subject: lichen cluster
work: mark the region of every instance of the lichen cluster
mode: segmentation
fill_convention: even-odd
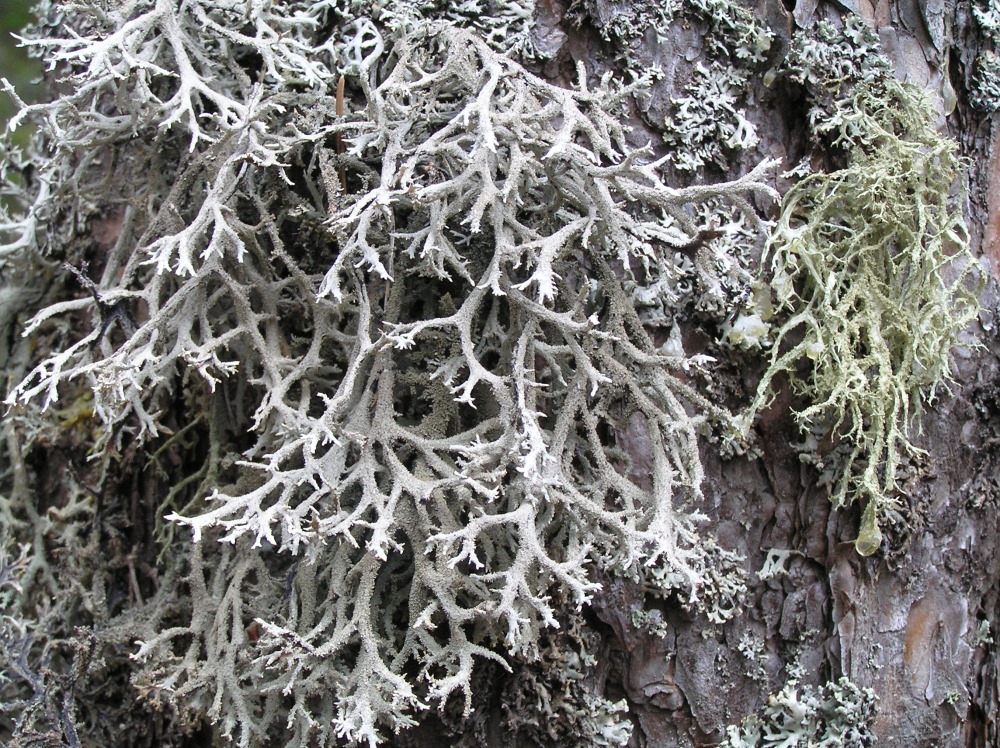
[[[951,352],[978,309],[972,276],[976,266],[970,254],[963,219],[951,192],[960,170],[955,143],[937,133],[932,112],[920,92],[895,80],[886,61],[873,52],[878,39],[862,21],[852,18],[841,31],[819,23],[815,34],[795,40],[787,65],[792,77],[806,87],[817,106],[810,114],[814,133],[844,154],[844,168],[808,175],[784,195],[780,217],[771,237],[765,259],[777,304],[787,315],[773,332],[773,353],[749,416],[769,404],[778,374],[785,374],[804,403],[795,414],[807,437],[804,450],[827,476],[837,506],[859,501],[865,506],[856,549],[867,556],[881,545],[880,519],[895,507],[896,471],[902,459],[919,452],[910,439],[909,430],[918,423],[923,408],[950,379]]]
[[[710,166],[724,171],[729,168],[729,155],[753,148],[759,141],[755,127],[746,115],[745,102],[751,79],[765,62],[774,35],[749,10],[729,0],[687,0],[683,7],[694,22],[708,27],[704,40],[706,52],[694,65],[691,77],[684,89],[684,95],[673,99],[675,110],[665,121],[664,139],[670,147],[669,160],[681,171],[696,172]]]
[[[762,714],[748,716],[740,726],[729,727],[727,739],[720,748],[765,748],[769,746],[807,746],[811,748],[863,748],[877,744],[873,726],[877,711],[877,698],[871,689],[861,688],[845,677],[818,687],[803,685],[795,680],[789,680],[781,691],[770,696]]]
[[[601,636],[585,624],[581,616],[570,614],[563,620],[560,630],[549,632],[540,643],[539,658],[504,679],[497,697],[501,704],[502,746],[512,748],[525,744],[547,748],[602,748],[628,745],[633,732],[633,725],[629,718],[629,705],[625,698],[613,700],[604,693],[608,671]],[[460,721],[455,748],[477,748],[490,742],[492,717],[488,712],[477,712]]]
[[[972,5],[972,13],[986,43],[975,59],[972,80],[971,101],[973,105],[982,111],[991,113],[1000,110],[1000,4],[995,0],[983,0]]]
[[[698,530],[702,472],[698,439],[729,415],[697,392],[698,361],[653,345],[622,285],[635,274],[666,274],[700,230],[698,215],[712,201],[750,227],[757,221],[751,198],[774,199],[768,161],[737,180],[709,186],[670,188],[648,153],[627,146],[622,109],[633,90],[608,79],[565,89],[541,81],[495,47],[525,29],[513,3],[504,29],[471,13],[472,5],[305,2],[234,4],[208,0],[128,0],[113,6],[84,1],[48,7],[29,41],[55,64],[66,94],[20,112],[38,128],[31,152],[9,155],[2,271],[13,288],[50,278],[15,352],[7,427],[13,471],[5,549],[27,541],[34,593],[17,598],[17,619],[44,637],[11,639],[36,674],[5,683],[12,695],[41,690],[48,700],[10,729],[16,746],[42,734],[65,740],[83,706],[69,690],[37,684],[62,672],[95,684],[111,669],[128,672],[141,704],[163,716],[136,733],[172,729],[177,741],[208,723],[238,746],[261,745],[281,734],[285,745],[377,744],[425,711],[457,702],[469,713],[475,668],[482,662],[543,661],[542,634],[558,628],[561,610],[585,605],[597,587],[593,570],[628,576],[720,622],[738,610],[742,571],[735,558]],[[40,521],[27,479],[29,457],[71,430],[90,455],[69,455],[62,474],[74,489]],[[608,722],[609,735],[628,736],[600,695],[567,682],[561,687],[585,702],[564,712]],[[635,471],[621,445],[628,438],[648,441],[652,471]],[[88,609],[100,633],[83,639],[71,629],[76,607]],[[49,547],[74,557],[62,565],[79,586],[66,593]],[[87,727],[99,734],[103,702]]]
[[[701,53],[691,67],[681,95],[671,99],[672,109],[660,127],[668,164],[682,174],[728,173],[731,157],[753,151],[760,138],[745,109],[752,79],[760,74],[774,35],[747,9],[728,0],[688,0],[672,11],[686,22],[705,29]],[[710,327],[723,324],[738,312],[751,290],[754,280],[751,270],[771,225],[762,221],[747,222],[747,210],[738,210],[726,202],[710,201],[697,208],[698,241],[651,273],[630,285],[632,301],[645,324],[667,328],[676,339],[680,323],[693,321]]]
[[[884,54],[877,33],[860,16],[849,15],[840,28],[827,21],[820,21],[811,29],[798,32],[792,39],[791,49],[783,63],[783,70],[791,80],[803,88],[808,97],[808,120],[811,132],[816,137],[827,136],[839,145],[846,138],[846,145],[859,145],[856,135],[868,136],[870,128],[863,122],[851,127],[851,122],[869,113],[854,99],[857,92],[867,89],[875,97],[899,108],[898,95],[891,90],[895,83],[891,63]]]
[[[577,28],[588,24],[595,29],[607,46],[612,56],[622,62],[632,75],[640,77],[644,76],[638,56],[644,38],[648,35],[658,39],[666,38],[677,14],[683,4],[683,0],[665,0],[655,3],[608,3],[597,0],[571,0],[566,11],[566,20]]]
[[[471,710],[484,672],[506,673],[504,725],[515,737],[544,745],[625,745],[632,730],[625,705],[590,674],[599,645],[579,617],[605,576],[629,577],[661,607],[676,604],[716,625],[738,616],[745,598],[743,560],[701,530],[704,437],[739,438],[787,374],[797,394],[810,457],[831,474],[837,503],[865,502],[860,552],[877,548],[879,518],[893,507],[894,474],[922,405],[948,379],[950,350],[974,312],[964,228],[949,196],[959,164],[919,95],[894,80],[871,31],[854,19],[798,37],[783,72],[808,94],[813,133],[841,167],[804,177],[786,194],[774,230],[757,212],[777,199],[770,159],[731,181],[675,187],[663,175],[730,168],[729,157],[757,143],[743,105],[752,72],[762,68],[772,36],[746,8],[721,0],[644,5],[573,3],[566,22],[590,20],[627,63],[645,31],[665,33],[676,13],[705,26],[707,57],[676,105],[660,160],[629,143],[628,109],[654,76],[596,79],[581,65],[574,87],[559,87],[531,75],[522,62],[540,58],[531,2],[303,0],[46,0],[25,42],[51,62],[52,101],[22,108],[14,124],[35,131],[25,151],[3,139],[0,216],[0,368],[7,373],[0,514],[0,738],[10,745],[181,745],[195,734],[240,746],[378,744],[439,709],[443,728],[478,736],[487,717]],[[816,739],[868,739],[872,697],[845,681],[814,690],[793,682],[730,738],[732,746],[765,745],[792,729]],[[750,264],[769,230],[765,280],[728,333],[749,347],[774,346],[757,397],[740,421],[708,397],[708,357],[687,354],[679,325],[694,318],[718,329],[751,295]],[[633,609],[633,619],[663,630],[663,617]]]

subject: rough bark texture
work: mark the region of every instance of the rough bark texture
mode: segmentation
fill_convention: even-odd
[[[625,579],[606,577],[592,605],[561,629],[586,642],[597,662],[586,667],[586,683],[611,701],[625,698],[634,728],[628,745],[666,748],[720,744],[728,727],[763,708],[788,680],[794,662],[803,685],[819,686],[844,676],[878,695],[879,711],[874,730],[880,746],[1000,746],[997,647],[993,639],[1000,627],[1000,399],[1000,298],[997,291],[1000,257],[1000,131],[995,117],[978,112],[969,102],[973,69],[983,41],[968,3],[960,0],[839,1],[769,0],[755,12],[776,36],[768,53],[771,66],[778,67],[795,30],[857,12],[875,27],[900,79],[922,87],[941,113],[941,126],[959,143],[968,168],[964,193],[972,246],[986,275],[981,314],[966,347],[955,350],[955,385],[929,408],[915,442],[927,454],[904,465],[902,511],[885,525],[882,549],[865,559],[856,552],[860,508],[834,509],[814,469],[801,461],[793,446],[800,438],[790,412],[794,397],[783,390],[755,424],[756,456],[721,459],[712,445],[704,445],[706,533],[745,558],[749,590],[741,615],[719,626],[686,611],[676,600],[654,600]],[[106,602],[112,619],[129,595],[157,587],[153,513],[166,482],[140,466],[144,456],[126,451],[97,506],[131,496],[116,542],[108,544],[111,580],[97,580],[119,596]],[[465,719],[451,707],[391,739],[400,748],[462,744],[496,748],[537,744],[529,731],[512,732],[510,716],[533,681],[486,662],[478,668],[473,716]],[[552,58],[535,71],[551,80],[568,83],[582,60],[593,77],[616,67],[615,52],[595,26],[644,4],[637,0],[538,0],[536,37]],[[650,29],[633,52],[637,69],[658,67],[663,75],[634,111],[634,139],[662,143],[662,125],[703,51],[705,28],[677,21],[661,39]],[[731,157],[728,172],[710,172],[718,181],[745,173],[765,157],[780,158],[788,169],[805,155],[808,137],[802,93],[784,83],[768,88],[762,76],[752,81],[745,108],[761,139],[758,146]],[[34,451],[39,516],[58,510],[61,485],[80,479],[72,466],[85,464],[88,434],[66,429],[66,444],[41,444]],[[734,410],[747,404],[766,365],[763,356],[728,352],[717,368],[719,389]],[[704,332],[693,323],[684,326],[685,350],[719,355]],[[638,434],[629,434],[634,470],[642,470],[649,447]],[[783,571],[763,579],[758,576],[772,550],[785,552]],[[657,610],[663,624],[656,633],[635,624],[636,613]],[[112,243],[120,228],[112,215],[103,228],[112,239],[93,237],[99,245]],[[208,726],[192,733],[190,745],[210,745]],[[582,25],[569,22],[570,12],[588,9]],[[122,669],[128,653],[115,652]]]
[[[976,633],[1000,625],[1000,528],[997,521],[1000,465],[996,266],[1000,258],[1000,156],[996,121],[969,106],[968,85],[979,42],[968,5],[949,1],[839,2],[772,0],[759,10],[777,36],[771,54],[779,60],[795,27],[808,28],[819,20],[855,11],[876,27],[900,79],[921,85],[941,112],[941,120],[968,160],[967,204],[969,227],[988,279],[975,336],[983,346],[956,351],[956,387],[927,414],[918,444],[928,453],[907,466],[903,520],[888,530],[882,551],[870,558],[859,557],[853,545],[860,514],[857,508],[834,511],[812,468],[801,464],[791,444],[800,438],[788,414],[789,395],[783,396],[757,424],[761,458],[721,461],[706,452],[709,528],[725,547],[742,553],[752,576],[763,567],[769,549],[788,550],[787,573],[761,582],[755,575],[744,615],[721,627],[710,627],[669,604],[661,606],[668,632],[662,637],[636,627],[631,616],[645,604],[641,590],[622,580],[608,579],[586,623],[602,636],[602,665],[594,675],[609,696],[625,695],[636,728],[629,746],[702,746],[723,741],[725,727],[764,707],[770,694],[779,691],[795,658],[805,671],[804,682],[821,683],[843,675],[879,695],[876,735],[883,746],[991,746],[999,744],[996,645]],[[758,154],[748,154],[731,168],[737,174],[760,154],[797,161],[806,138],[802,103],[756,80],[748,108],[762,138]],[[645,38],[640,58],[665,72],[640,118],[647,124],[662,122],[699,48],[702,30],[677,24],[666,39]],[[557,26],[567,8],[555,0],[542,3],[541,23],[553,24],[552,35],[564,39],[558,59],[567,70],[572,60],[598,61],[601,43],[592,29]],[[752,390],[760,363],[733,361],[734,388]],[[623,3],[597,1],[596,11],[613,17]],[[756,641],[759,654],[753,661],[739,649],[741,640]],[[518,739],[492,734],[490,745],[515,745]],[[958,105],[946,118],[945,98],[957,93]],[[498,671],[494,687],[502,691],[506,680]],[[399,745],[417,745],[411,735]]]

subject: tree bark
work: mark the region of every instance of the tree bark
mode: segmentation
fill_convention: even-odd
[[[899,79],[922,87],[940,113],[940,126],[959,142],[969,170],[962,188],[972,242],[986,275],[981,314],[967,345],[955,351],[955,385],[927,412],[917,444],[927,453],[905,465],[901,515],[887,530],[882,551],[864,559],[854,549],[860,515],[857,506],[835,511],[814,469],[802,463],[792,445],[801,439],[788,408],[793,397],[785,391],[757,423],[760,457],[720,460],[712,449],[706,449],[706,531],[743,556],[752,582],[743,615],[720,627],[711,626],[669,603],[659,606],[667,626],[665,636],[634,625],[633,614],[649,604],[641,589],[622,579],[608,578],[584,620],[601,638],[601,665],[592,676],[605,694],[625,696],[635,728],[629,746],[705,746],[723,741],[726,727],[765,707],[770,696],[781,689],[794,662],[814,685],[844,676],[878,694],[879,712],[873,728],[879,745],[984,747],[998,744],[996,646],[987,632],[998,630],[999,529],[997,521],[998,370],[996,261],[1000,258],[1000,167],[995,116],[975,110],[969,94],[976,57],[983,45],[968,4],[952,2],[782,2],[773,0],[757,11],[776,35],[771,58],[778,62],[796,31],[855,12],[875,27]],[[697,61],[704,29],[675,23],[667,38],[643,37],[640,58],[664,71],[635,123],[654,139],[673,97],[681,96],[692,58]],[[760,148],[732,164],[731,173],[746,171],[761,154],[796,162],[807,138],[801,100],[787,90],[770,90],[757,78],[749,98],[761,136]],[[550,63],[543,72],[555,76],[578,60],[600,71],[602,43],[593,27],[573,28],[563,22],[567,5],[551,0],[540,4],[541,37],[561,37],[560,67]],[[751,391],[762,369],[759,359],[732,360],[733,390]],[[757,578],[772,549],[788,552],[784,573],[768,579]],[[630,3],[589,2],[594,18],[611,18]],[[501,722],[501,696],[476,703]],[[490,746],[520,745],[523,738],[492,733]],[[688,329],[686,342],[698,345],[699,331]],[[946,102],[954,90],[958,104],[949,112]],[[501,675],[490,690],[503,690],[507,682]],[[399,745],[432,744],[406,738]]]
[[[756,130],[760,142],[743,148],[722,146],[717,161],[689,171],[675,160],[664,167],[677,184],[720,182],[746,174],[767,157],[779,159],[788,171],[807,156],[818,171],[841,167],[845,153],[810,131],[808,93],[782,73],[782,63],[796,39],[828,21],[837,30],[854,14],[874,28],[898,79],[921,88],[937,113],[940,129],[958,143],[966,170],[955,191],[984,280],[979,317],[954,352],[953,384],[930,403],[912,440],[924,452],[907,456],[897,472],[898,510],[882,517],[882,546],[867,558],[856,551],[863,506],[833,507],[829,487],[796,446],[803,439],[793,415],[804,399],[780,376],[774,400],[756,419],[748,453],[723,459],[717,442],[702,441],[704,473],[701,532],[740,557],[747,583],[738,615],[715,624],[677,596],[657,597],[627,577],[594,571],[601,588],[583,609],[559,599],[560,623],[543,634],[540,662],[477,662],[470,714],[453,698],[438,712],[418,712],[419,724],[389,737],[389,744],[405,748],[451,745],[499,747],[560,744],[546,720],[569,720],[600,702],[625,704],[617,715],[633,727],[627,746],[665,748],[718,745],[737,734],[745,717],[764,714],[777,693],[814,694],[844,679],[878,697],[878,711],[868,728],[880,745],[981,748],[1000,745],[996,631],[1000,625],[1000,357],[997,264],[1000,260],[1000,133],[996,115],[977,102],[981,60],[991,43],[969,3],[958,0],[768,0],[753,12],[774,37],[740,96],[739,108]],[[158,512],[175,476],[195,474],[209,442],[202,426],[155,454],[126,442],[110,474],[86,466],[96,433],[66,409],[58,440],[36,440],[27,452],[10,421],[4,494],[33,497],[26,516],[4,506],[13,533],[33,538],[32,553],[42,557],[80,538],[54,539],[24,526],[64,518],[71,490],[94,499],[94,521],[77,567],[94,576],[72,582],[98,603],[73,609],[73,653],[66,631],[44,672],[29,663],[33,642],[3,630],[6,656],[35,699],[22,711],[50,709],[49,722],[69,724],[71,711],[89,724],[127,723],[130,702],[106,703],[93,684],[109,683],[154,715],[142,736],[124,735],[122,745],[214,745],[222,729],[206,718],[210,696],[179,710],[157,691],[156,672],[133,670],[130,647],[149,634],[136,611],[170,584],[185,601],[202,582],[200,559],[179,570],[158,556],[164,532]],[[606,73],[660,71],[647,92],[636,96],[629,113],[631,145],[650,144],[658,157],[685,143],[668,125],[708,52],[709,16],[679,16],[667,28],[653,28],[651,4],[635,0],[536,0],[533,37],[543,55],[526,64],[540,77],[569,88],[581,63],[591,83]],[[705,396],[736,413],[747,407],[767,369],[767,352],[719,346],[719,330],[693,313],[678,326],[684,354],[712,356],[712,390]],[[250,385],[229,380],[209,399],[234,425],[228,442],[248,450]],[[90,223],[84,240],[67,228],[67,246],[107,252],[128,229],[124,212],[111,211]],[[277,597],[299,574],[298,561],[273,560],[267,547],[246,578]],[[8,365],[8,388],[27,373],[33,351],[15,339],[15,309],[0,324],[0,361]],[[612,435],[629,452],[632,474],[653,473],[653,444],[638,427]],[[230,631],[244,653],[263,635],[252,611]],[[163,419],[182,431],[189,394],[181,385]],[[235,456],[217,459],[219,487],[239,472]],[[183,626],[181,604],[159,610],[156,624]],[[34,590],[61,589],[59,581],[32,567]],[[116,310],[90,285],[104,327]],[[566,745],[605,745],[601,736],[576,734]],[[58,737],[67,745],[90,745],[66,725]],[[673,346],[667,328],[650,327],[656,345]],[[17,716],[0,721],[0,740],[13,733]],[[779,205],[753,205],[766,218],[777,219]],[[4,310],[37,301],[26,291]],[[48,293],[54,280],[37,277],[37,294]],[[782,194],[796,181],[787,174],[775,180]],[[0,590],[12,565],[0,557]],[[695,256],[701,236],[683,248]],[[121,327],[136,322],[119,309]],[[335,156],[345,155],[339,130]],[[438,177],[429,166],[425,183]],[[340,190],[348,185],[341,165]]]

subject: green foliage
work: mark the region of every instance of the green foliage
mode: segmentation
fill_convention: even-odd
[[[0,73],[20,94],[22,98],[31,99],[37,94],[36,80],[40,74],[40,66],[37,60],[31,59],[23,49],[18,48],[14,34],[19,33],[31,20],[30,8],[33,4],[32,0],[8,0],[0,13]],[[5,95],[0,95],[0,127],[5,127],[8,120],[16,112],[14,101]],[[20,138],[22,144],[26,138]]]

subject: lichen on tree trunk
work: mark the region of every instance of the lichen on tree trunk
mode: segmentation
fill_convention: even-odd
[[[52,62],[47,103],[23,106],[18,121],[36,127],[28,150],[4,140],[0,309],[8,411],[0,483],[0,740],[6,745],[165,745],[762,746],[799,738],[801,745],[997,745],[998,493],[997,225],[1000,8],[994,0],[739,3],[734,0],[515,0],[448,2],[82,0],[66,5],[45,1],[26,41]]]

